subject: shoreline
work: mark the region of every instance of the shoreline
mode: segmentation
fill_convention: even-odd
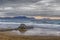
[[[60,35],[59,37],[55,36],[21,36],[23,35],[19,36],[13,36],[5,35],[2,37],[0,37],[1,39],[0,40],[60,40]]]
[[[4,33],[0,33],[0,40],[60,40],[60,36],[29,36],[17,35],[7,35]]]

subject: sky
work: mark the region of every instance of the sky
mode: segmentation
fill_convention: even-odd
[[[48,16],[46,17],[50,16],[48,17],[52,16],[56,17],[60,17],[60,0],[0,0],[0,17],[6,17],[11,16],[9,17],[18,16],[22,16],[20,15],[27,16]]]

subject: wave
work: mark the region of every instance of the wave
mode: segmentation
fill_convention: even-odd
[[[29,22],[31,23],[22,23],[10,22],[0,22],[0,26],[9,26],[14,25],[11,27],[16,26],[14,27],[18,26],[17,27],[21,24],[27,24],[25,25],[29,26],[27,25],[32,26],[35,28],[39,28],[48,29],[53,29],[60,30],[60,25],[58,24],[40,24]]]
[[[42,23],[39,24],[31,22],[27,23],[23,23],[11,22],[0,22],[0,24],[20,24],[31,25],[35,27],[52,27],[52,28],[56,27],[60,27],[60,25],[58,24],[40,24]]]
[[[24,33],[23,34],[17,31],[13,31],[10,33],[16,33],[20,35],[36,35],[40,36],[38,35],[43,36],[48,36],[49,35],[54,36],[52,35],[56,36],[60,36],[60,25],[58,24],[40,24],[42,23],[39,24],[30,22],[30,23],[22,23],[24,24],[28,25],[32,25],[34,28],[30,30],[28,30]],[[17,27],[21,24],[23,24],[21,23],[11,22],[0,22],[0,28],[16,28]]]

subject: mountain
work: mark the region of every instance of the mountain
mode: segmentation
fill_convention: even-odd
[[[31,17],[32,18],[25,16],[18,16],[14,17],[0,17],[0,19],[20,19],[23,20],[21,19],[26,20],[35,20],[35,18]]]
[[[36,18],[31,18],[24,16],[17,16],[13,18],[20,19],[27,19],[32,20]]]
[[[17,17],[13,17],[16,18],[28,18],[25,16],[15,16]]]

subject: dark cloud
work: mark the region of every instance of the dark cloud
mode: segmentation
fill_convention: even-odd
[[[1,5],[2,4],[9,3],[34,3],[40,0],[0,0]]]
[[[0,16],[17,16],[21,15],[32,16],[60,16],[60,0],[0,0]]]

